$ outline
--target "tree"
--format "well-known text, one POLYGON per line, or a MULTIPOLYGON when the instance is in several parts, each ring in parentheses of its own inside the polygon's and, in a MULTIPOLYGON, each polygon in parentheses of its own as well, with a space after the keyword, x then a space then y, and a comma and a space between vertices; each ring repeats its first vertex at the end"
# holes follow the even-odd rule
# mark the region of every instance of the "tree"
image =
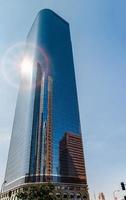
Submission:
POLYGON ((21 190, 16 194, 18 195, 16 195, 18 199, 25 200, 56 200, 56 198, 53 192, 54 192, 55 187, 54 186, 52 183, 47 183, 49 184, 43 184, 37 185, 27 186, 23 187, 23 188, 22 192, 21 190))

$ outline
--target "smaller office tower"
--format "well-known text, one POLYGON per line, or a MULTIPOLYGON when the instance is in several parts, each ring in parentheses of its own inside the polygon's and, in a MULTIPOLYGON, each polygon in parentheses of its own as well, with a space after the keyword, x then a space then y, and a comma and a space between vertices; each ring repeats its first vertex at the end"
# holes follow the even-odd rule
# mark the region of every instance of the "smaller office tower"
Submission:
POLYGON ((81 183, 86 183, 85 165, 84 163, 83 150, 81 136, 74 133, 72 133, 66 132, 64 136, 60 142, 60 168, 61 180, 64 181, 62 180, 67 181, 63 179, 65 178, 63 177, 68 177, 68 181, 70 182, 81 183))
POLYGON ((103 192, 102 192, 100 193, 99 194, 98 199, 101 200, 105 200, 105 196, 103 192))

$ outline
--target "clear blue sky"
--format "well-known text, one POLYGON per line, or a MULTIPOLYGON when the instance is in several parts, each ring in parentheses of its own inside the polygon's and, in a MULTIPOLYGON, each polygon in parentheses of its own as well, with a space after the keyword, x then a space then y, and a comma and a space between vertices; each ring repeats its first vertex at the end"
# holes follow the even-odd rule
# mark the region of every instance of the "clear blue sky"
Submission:
MULTIPOLYGON (((126 158, 125 160, 126 151, 126 90, 125 92, 126 84, 126 0, 76 0, 63 0, 59 1, 55 0, 20 0, 0 0, 0 184, 2 184, 8 152, 9 144, 13 121, 16 102, 18 85, 15 87, 8 83, 2 72, 2 62, 5 55, 9 48, 20 42, 24 41, 38 11, 43 8, 50 8, 66 19, 70 24, 76 74, 82 129, 85 140, 85 152, 89 190, 91 192, 93 200, 93 193, 104 192, 109 200, 112 199, 112 192, 120 187, 120 181, 126 180, 126 158)), ((14 79, 13 74, 10 74, 12 80, 14 79)), ((6 68, 6 73, 10 71, 6 68)))

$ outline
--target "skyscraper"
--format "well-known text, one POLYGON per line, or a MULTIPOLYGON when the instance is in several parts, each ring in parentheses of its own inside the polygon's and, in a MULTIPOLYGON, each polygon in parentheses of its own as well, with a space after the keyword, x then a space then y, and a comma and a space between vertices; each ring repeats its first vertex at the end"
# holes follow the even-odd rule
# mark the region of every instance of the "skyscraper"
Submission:
MULTIPOLYGON (((21 185, 25 183, 44 182, 52 182, 61 184, 64 183, 68 185, 74 183, 71 178, 71 174, 70 169, 67 174, 63 173, 64 179, 62 179, 62 173, 64 166, 64 163, 62 167, 62 156, 58 151, 62 149, 61 144, 65 132, 71 133, 73 134, 67 134, 75 145, 81 145, 78 149, 72 146, 71 150, 75 151, 70 155, 74 155, 80 151, 80 161, 81 165, 79 171, 79 164, 74 167, 80 175, 74 173, 74 177, 81 181, 76 182, 82 185, 87 193, 87 185, 83 154, 81 132, 79 114, 77 95, 75 76, 74 69, 72 50, 69 25, 65 20, 49 9, 44 9, 38 14, 28 35, 27 40, 25 54, 23 62, 23 68, 21 76, 21 80, 15 113, 15 114, 9 152, 4 182, 3 187, 3 191, 11 190, 13 188, 21 185), (29 73, 25 73, 28 66, 30 69, 29 73)), ((77 158, 75 155, 74 162, 77 158)))

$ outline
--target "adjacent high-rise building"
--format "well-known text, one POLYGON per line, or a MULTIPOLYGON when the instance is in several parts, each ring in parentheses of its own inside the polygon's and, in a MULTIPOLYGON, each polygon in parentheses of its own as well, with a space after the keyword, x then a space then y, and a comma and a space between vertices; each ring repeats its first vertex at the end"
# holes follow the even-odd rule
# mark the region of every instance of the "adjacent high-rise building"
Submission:
POLYGON ((77 94, 73 58, 69 25, 65 20, 49 9, 45 9, 40 11, 29 33, 27 38, 25 54, 22 66, 21 80, 17 102, 9 151, 4 183, 2 188, 4 192, 28 183, 34 183, 53 182, 60 185, 64 184, 68 185, 70 184, 77 185, 80 189, 84 188, 88 196, 86 175, 84 161, 80 123, 77 94))
POLYGON ((98 199, 101 200, 105 200, 105 196, 103 192, 101 192, 100 194, 99 192, 98 199))
POLYGON ((70 133, 66 132, 63 138, 60 142, 60 161, 59 166, 60 164, 60 169, 61 181, 65 181, 66 183, 66 176, 69 182, 70 181, 76 183, 83 183, 87 184, 85 168, 83 152, 82 141, 81 136, 74 133, 70 133))

